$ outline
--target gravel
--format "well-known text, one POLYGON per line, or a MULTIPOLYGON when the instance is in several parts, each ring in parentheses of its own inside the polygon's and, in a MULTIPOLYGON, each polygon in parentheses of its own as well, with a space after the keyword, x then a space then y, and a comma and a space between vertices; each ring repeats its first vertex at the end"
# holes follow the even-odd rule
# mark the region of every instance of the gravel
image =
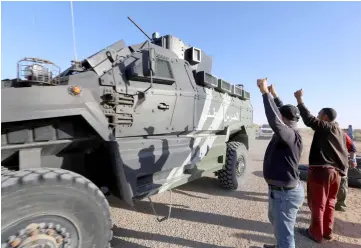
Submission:
MULTIPOLYGON (((174 189, 172 195, 173 202, 171 218, 162 222, 158 222, 147 199, 136 202, 135 209, 130 208, 120 201, 112 197, 109 198, 114 226, 114 237, 112 244, 115 248, 124 247, 154 247, 158 248, 185 247, 262 247, 264 243, 274 243, 273 231, 267 217, 267 186, 262 177, 262 162, 265 149, 269 140, 256 140, 249 158, 250 174, 245 185, 237 191, 230 192, 220 188, 217 179, 213 176, 205 177, 174 189)), ((361 247, 361 189, 349 189, 348 211, 344 213, 336 213, 335 231, 336 241, 326 242, 321 245, 315 243, 297 233, 297 227, 307 227, 310 219, 310 212, 305 202, 299 212, 296 228, 296 247, 306 248, 321 247, 335 247, 352 248, 361 247)), ((168 205, 170 201, 170 193, 166 192, 152 197, 156 210, 161 217, 168 216, 168 205)), ((309 146, 311 136, 307 135, 304 139, 306 146, 309 146)), ((303 157, 307 158, 308 147, 303 157)))

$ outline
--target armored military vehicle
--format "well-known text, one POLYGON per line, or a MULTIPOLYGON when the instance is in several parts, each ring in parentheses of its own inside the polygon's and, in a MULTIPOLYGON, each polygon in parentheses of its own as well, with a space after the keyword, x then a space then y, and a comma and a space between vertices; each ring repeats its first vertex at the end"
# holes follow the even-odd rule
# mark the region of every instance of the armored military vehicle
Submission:
POLYGON ((1 129, 2 189, 2 247, 108 247, 112 236, 109 205, 100 187, 106 187, 115 196, 130 204, 136 199, 141 199, 173 188, 210 173, 215 173, 224 189, 235 190, 244 181, 247 169, 247 151, 254 136, 251 128, 253 112, 249 93, 240 85, 234 85, 212 74, 212 58, 200 49, 186 44, 180 39, 170 35, 162 36, 155 32, 152 38, 142 43, 127 46, 122 39, 82 61, 73 61, 71 67, 63 71, 50 61, 34 58, 26 58, 18 62, 18 78, 2 80, 2 100, 1 129))

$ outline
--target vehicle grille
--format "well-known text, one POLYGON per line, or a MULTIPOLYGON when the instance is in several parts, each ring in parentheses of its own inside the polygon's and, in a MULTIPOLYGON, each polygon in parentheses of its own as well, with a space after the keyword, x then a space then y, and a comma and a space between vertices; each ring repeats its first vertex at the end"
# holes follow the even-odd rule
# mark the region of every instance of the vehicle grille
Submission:
POLYGON ((262 133, 273 133, 273 131, 271 130, 261 130, 262 133))

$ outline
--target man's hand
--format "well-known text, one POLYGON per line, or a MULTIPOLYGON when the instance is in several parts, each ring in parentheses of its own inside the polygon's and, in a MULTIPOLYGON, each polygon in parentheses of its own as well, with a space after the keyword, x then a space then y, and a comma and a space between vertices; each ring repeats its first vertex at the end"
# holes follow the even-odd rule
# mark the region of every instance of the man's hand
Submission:
POLYGON ((349 160, 349 164, 350 168, 356 168, 357 166, 357 162, 355 161, 349 160))
POLYGON ((269 87, 268 85, 268 90, 272 95, 275 99, 276 98, 278 97, 277 93, 273 84, 272 83, 269 87))
POLYGON ((299 90, 297 90, 294 94, 294 95, 297 100, 298 104, 304 103, 303 102, 302 98, 303 96, 303 90, 301 89, 299 90))
POLYGON ((270 92, 268 91, 267 82, 267 78, 263 79, 257 79, 257 85, 259 88, 261 93, 264 94, 270 92))

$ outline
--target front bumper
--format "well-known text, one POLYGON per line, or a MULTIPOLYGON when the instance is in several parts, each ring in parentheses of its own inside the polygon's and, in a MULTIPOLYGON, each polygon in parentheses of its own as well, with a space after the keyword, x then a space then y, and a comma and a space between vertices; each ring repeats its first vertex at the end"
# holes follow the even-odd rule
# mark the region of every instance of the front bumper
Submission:
POLYGON ((269 138, 273 136, 273 133, 268 133, 260 132, 258 136, 261 137, 268 137, 269 138))

